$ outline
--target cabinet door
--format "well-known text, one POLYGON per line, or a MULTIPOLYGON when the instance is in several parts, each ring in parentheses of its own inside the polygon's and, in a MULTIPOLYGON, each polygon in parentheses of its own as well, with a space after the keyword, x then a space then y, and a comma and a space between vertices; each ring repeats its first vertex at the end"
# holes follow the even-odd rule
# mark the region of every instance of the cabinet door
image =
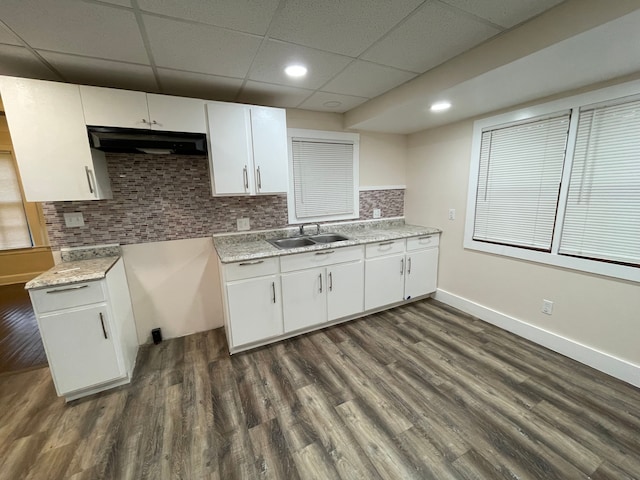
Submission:
POLYGON ((365 310, 369 310, 391 304, 403 300, 404 286, 404 254, 393 255, 366 260, 365 267, 365 310))
POLYGON ((405 299, 427 294, 436 291, 437 284, 438 248, 431 248, 406 254, 406 261, 405 299))
POLYGON ((256 193, 271 193, 286 192, 288 188, 288 157, 287 142, 286 113, 284 109, 251 106, 251 126, 253 146, 254 173, 256 193))
POLYGON ((282 283, 283 301, 284 330, 288 332, 323 323, 327 321, 327 281, 324 268, 320 268, 294 272, 281 275, 282 283))
POLYGON ((283 333, 282 308, 278 277, 275 275, 226 283, 227 297, 233 347, 269 338, 283 333))
POLYGON ((329 321, 362 312, 364 309, 364 261, 331 266, 327 267, 327 280, 328 286, 327 301, 328 319, 329 321))
POLYGON ((250 115, 248 106, 221 102, 211 102, 206 105, 210 163, 212 179, 212 191, 214 195, 239 195, 253 193, 253 169, 251 163, 251 151, 252 153, 250 115))
POLYGON ((64 394, 104 383, 124 377, 126 373, 117 355, 112 328, 104 305, 39 317, 39 325, 53 377, 59 394, 64 394))
POLYGON ((17 162, 27 201, 93 200, 97 198, 95 193, 91 192, 89 183, 93 165, 78 86, 54 82, 8 77, 0 77, 0 89, 17 162))
POLYGON ((153 94, 147 94, 149 118, 153 130, 199 133, 206 133, 205 104, 204 100, 190 98, 153 94))
POLYGON ((126 128, 150 128, 146 94, 147 93, 132 91, 80 85, 80 90, 86 125, 119 127, 126 128))

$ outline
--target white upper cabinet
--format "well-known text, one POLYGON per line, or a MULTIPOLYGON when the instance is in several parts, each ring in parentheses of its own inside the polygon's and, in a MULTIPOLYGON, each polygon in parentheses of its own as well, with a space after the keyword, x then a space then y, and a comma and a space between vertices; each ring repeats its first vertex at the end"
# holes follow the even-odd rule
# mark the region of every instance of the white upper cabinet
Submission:
POLYGON ((248 195, 282 193, 287 191, 288 180, 286 114, 283 109, 218 102, 208 102, 207 107, 207 114, 210 164, 212 175, 212 191, 214 195, 248 195))
POLYGON ((104 155, 90 149, 83 113, 79 87, 76 85, 12 77, 0 77, 0 90, 25 195, 27 201, 60 201, 111 198, 111 194, 104 155))
POLYGON ((206 133, 206 124, 204 107, 206 102, 204 100, 155 94, 140 92, 89 86, 80 86, 85 120, 86 125, 119 127, 124 128, 146 128, 154 130, 199 133, 206 133))

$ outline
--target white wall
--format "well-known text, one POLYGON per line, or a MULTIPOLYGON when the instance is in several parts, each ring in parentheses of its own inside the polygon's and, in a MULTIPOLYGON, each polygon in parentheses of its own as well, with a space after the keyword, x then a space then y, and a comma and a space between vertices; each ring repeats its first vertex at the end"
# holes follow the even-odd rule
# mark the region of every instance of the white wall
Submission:
POLYGON ((408 141, 407 185, 405 201, 405 213, 408 222, 442 228, 438 288, 448 293, 443 299, 452 300, 494 319, 501 319, 520 333, 527 332, 537 341, 553 346, 554 342, 569 349, 580 353, 584 362, 603 369, 603 362, 617 364, 608 369, 613 375, 623 370, 637 377, 624 379, 640 385, 640 350, 638 342, 640 327, 640 287, 634 283, 463 249, 463 238, 473 121, 465 121, 456 124, 411 135, 408 141), (553 316, 547 316, 540 312, 543 297, 554 302, 553 316), (456 208, 456 220, 448 221, 449 208, 456 208))
POLYGON ((123 257, 133 305, 139 343, 147 343, 150 339, 150 330, 160 326, 164 338, 174 338, 223 326, 223 321, 217 260, 211 237, 150 243, 122 246, 123 257))

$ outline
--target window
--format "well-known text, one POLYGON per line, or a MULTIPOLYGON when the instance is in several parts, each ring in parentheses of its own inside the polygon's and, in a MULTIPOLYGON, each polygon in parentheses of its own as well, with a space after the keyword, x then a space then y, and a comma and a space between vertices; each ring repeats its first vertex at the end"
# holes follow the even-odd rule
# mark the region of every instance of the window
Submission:
POLYGON ((18 179, 10 151, 0 151, 0 250, 4 250, 22 248, 27 248, 32 246, 32 241, 22 200, 18 179))
POLYGON ((640 82, 632 82, 475 122, 464 246, 468 248, 636 281, 640 280, 640 143, 640 82))
POLYGON ((347 219, 359 218, 358 173, 359 134, 293 129, 289 129, 290 186, 288 198, 289 222, 294 223, 347 219))

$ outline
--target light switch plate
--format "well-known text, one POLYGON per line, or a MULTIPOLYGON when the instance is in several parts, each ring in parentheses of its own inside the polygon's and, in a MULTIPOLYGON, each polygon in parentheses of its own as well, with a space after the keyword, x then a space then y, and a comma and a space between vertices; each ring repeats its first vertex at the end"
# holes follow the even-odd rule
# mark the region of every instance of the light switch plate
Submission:
POLYGON ((243 218, 238 218, 237 221, 237 230, 240 231, 246 231, 250 229, 250 220, 247 216, 243 218))
POLYGON ((64 213, 65 226, 69 227, 81 227, 85 225, 82 212, 74 212, 72 213, 64 213))
POLYGON ((381 209, 376 209, 378 208, 374 209, 373 210, 373 217, 374 219, 381 218, 381 209))

